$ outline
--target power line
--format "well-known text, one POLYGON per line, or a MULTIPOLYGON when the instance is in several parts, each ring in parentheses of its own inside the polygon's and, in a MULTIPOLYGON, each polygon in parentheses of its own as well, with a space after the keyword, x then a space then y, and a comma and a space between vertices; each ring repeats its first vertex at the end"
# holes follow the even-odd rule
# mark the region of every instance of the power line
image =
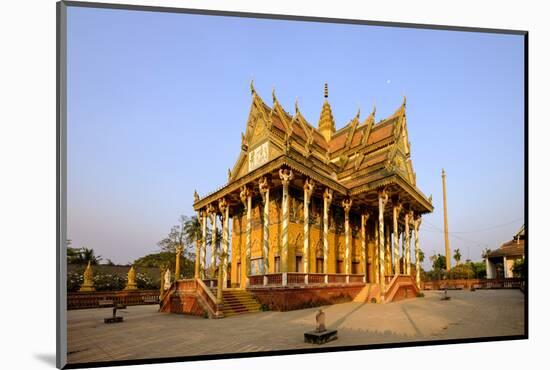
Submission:
MULTIPOLYGON (((475 233, 490 230, 501 227, 509 225, 518 221, 523 220, 523 217, 516 219, 506 223, 490 226, 482 229, 467 231, 453 231, 448 233, 452 234, 450 233, 457 234, 462 234, 475 233)), ((426 221, 425 221, 427 224, 431 226, 441 230, 438 226, 432 224, 426 221)))
MULTIPOLYGON (((485 243, 468 239, 454 235, 450 233, 449 233, 451 237, 462 241, 468 243, 472 243, 476 245, 483 246, 490 246, 486 243, 485 243)), ((423 228, 423 232, 424 231, 439 233, 443 233, 443 231, 439 230, 434 230, 423 228)))

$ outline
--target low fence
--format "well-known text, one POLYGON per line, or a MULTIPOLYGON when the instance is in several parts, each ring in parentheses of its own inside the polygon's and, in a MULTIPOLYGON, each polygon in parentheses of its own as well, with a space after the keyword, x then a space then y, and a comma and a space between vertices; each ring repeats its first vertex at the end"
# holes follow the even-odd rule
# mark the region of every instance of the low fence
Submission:
POLYGON ((159 290, 137 290, 135 291, 110 291, 88 292, 72 292, 67 294, 67 309, 70 310, 76 309, 97 308, 101 307, 99 303, 101 301, 112 301, 114 303, 128 306, 150 304, 159 304, 159 290))
POLYGON ((461 289, 471 289, 472 287, 476 289, 509 289, 513 288, 524 289, 525 283, 523 279, 515 278, 507 278, 503 279, 460 279, 438 280, 421 282, 421 286, 423 290, 461 289))

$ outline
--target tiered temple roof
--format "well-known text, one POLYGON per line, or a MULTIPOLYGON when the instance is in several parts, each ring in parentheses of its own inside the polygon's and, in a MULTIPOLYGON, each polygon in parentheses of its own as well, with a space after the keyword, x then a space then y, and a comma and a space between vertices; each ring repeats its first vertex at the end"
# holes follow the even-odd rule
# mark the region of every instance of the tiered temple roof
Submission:
MULTIPOLYGON (((408 138, 406 115, 406 98, 391 116, 376 122, 375 107, 366 118, 361 119, 359 111, 342 129, 336 130, 326 86, 325 97, 317 127, 308 122, 301 113, 296 102, 294 114, 289 114, 281 105, 273 91, 273 104, 269 107, 257 93, 251 83, 252 102, 246 129, 242 136, 242 150, 234 166, 229 172, 228 183, 222 188, 194 203, 196 208, 201 208, 203 199, 218 193, 245 176, 249 177, 251 172, 260 171, 271 162, 284 157, 284 163, 309 176, 350 196, 365 193, 383 186, 396 185, 407 190, 411 199, 418 205, 417 211, 421 213, 431 212, 433 208, 430 200, 416 186, 416 177, 410 157, 410 145, 408 138), (269 159, 265 164, 252 171, 247 164, 248 153, 267 141, 271 143, 269 159)), ((365 202, 369 203, 369 198, 365 197, 365 202)), ((376 202, 373 196, 370 202, 376 202)))

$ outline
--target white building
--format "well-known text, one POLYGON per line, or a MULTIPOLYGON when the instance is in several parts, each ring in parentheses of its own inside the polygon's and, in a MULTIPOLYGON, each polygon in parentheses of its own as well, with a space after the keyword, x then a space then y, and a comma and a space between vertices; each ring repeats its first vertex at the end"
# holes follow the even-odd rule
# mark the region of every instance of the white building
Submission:
POLYGON ((497 249, 488 253, 486 260, 487 279, 506 278, 514 278, 512 270, 515 261, 524 258, 525 232, 525 225, 523 225, 512 240, 504 243, 497 249))

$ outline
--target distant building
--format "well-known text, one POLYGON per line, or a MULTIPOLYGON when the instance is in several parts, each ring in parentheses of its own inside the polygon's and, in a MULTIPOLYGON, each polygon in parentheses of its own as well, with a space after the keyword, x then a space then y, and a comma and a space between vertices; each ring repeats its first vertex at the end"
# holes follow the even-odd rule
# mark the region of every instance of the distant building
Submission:
POLYGON ((510 241, 504 243, 496 250, 488 253, 486 260, 487 270, 487 279, 502 278, 514 278, 512 270, 515 261, 519 259, 523 259, 525 255, 524 251, 525 239, 525 225, 523 225, 510 241))

